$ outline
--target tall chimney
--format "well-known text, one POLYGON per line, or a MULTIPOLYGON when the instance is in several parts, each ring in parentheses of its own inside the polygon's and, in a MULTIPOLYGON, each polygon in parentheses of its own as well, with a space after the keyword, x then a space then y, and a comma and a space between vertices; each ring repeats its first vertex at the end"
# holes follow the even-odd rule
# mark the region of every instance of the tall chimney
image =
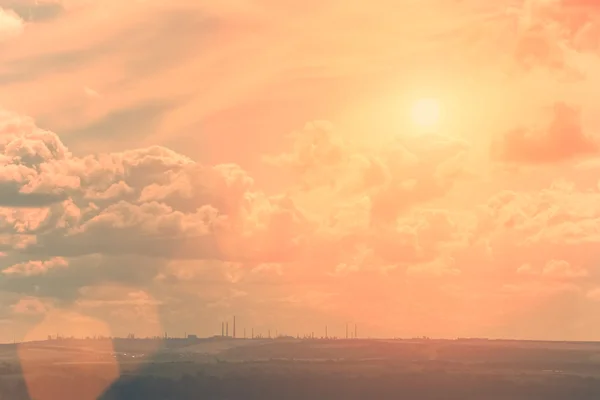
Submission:
POLYGON ((221 335, 223 338, 225 333, 224 331, 225 327, 224 329, 224 322, 222 322, 222 326, 221 335))
POLYGON ((233 338, 236 338, 236 318, 234 315, 233 320, 233 338))
POLYGON ((357 324, 355 324, 354 335, 355 340, 357 337, 357 324))
POLYGON ((226 322, 226 336, 229 337, 228 328, 228 322, 226 322))
POLYGON ((327 340, 328 336, 328 328, 326 324, 325 329, 325 337, 327 340))
POLYGON ((346 339, 348 339, 348 323, 346 323, 346 339))

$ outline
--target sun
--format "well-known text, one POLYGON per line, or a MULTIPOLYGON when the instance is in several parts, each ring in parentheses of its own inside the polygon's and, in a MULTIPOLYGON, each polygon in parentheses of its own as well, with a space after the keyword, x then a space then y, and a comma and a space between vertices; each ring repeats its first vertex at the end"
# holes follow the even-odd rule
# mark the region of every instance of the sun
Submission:
POLYGON ((439 101, 434 98, 421 98, 414 103, 411 110, 411 118, 413 123, 417 126, 423 128, 431 128, 439 124, 441 116, 441 107, 439 101))

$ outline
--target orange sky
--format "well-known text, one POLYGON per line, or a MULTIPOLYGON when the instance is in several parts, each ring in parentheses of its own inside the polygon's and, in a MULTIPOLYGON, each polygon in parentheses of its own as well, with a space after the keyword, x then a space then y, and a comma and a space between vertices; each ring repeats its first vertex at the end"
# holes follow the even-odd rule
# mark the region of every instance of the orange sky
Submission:
POLYGON ((600 183, 600 111, 596 98, 600 88, 600 3, 590 0, 461 0, 290 1, 278 0, 162 1, 0 0, 0 341, 60 334, 177 335, 193 332, 203 336, 220 333, 221 322, 237 315, 239 331, 305 333, 345 335, 345 323, 357 323, 361 336, 462 336, 600 340, 600 183))

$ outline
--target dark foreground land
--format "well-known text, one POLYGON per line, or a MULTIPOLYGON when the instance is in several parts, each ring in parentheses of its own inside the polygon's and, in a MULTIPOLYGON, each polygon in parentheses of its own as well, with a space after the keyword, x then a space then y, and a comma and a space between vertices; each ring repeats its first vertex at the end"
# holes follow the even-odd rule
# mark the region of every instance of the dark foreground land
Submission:
POLYGON ((178 341, 123 340, 109 341, 52 341, 0 347, 0 399, 76 400, 95 399, 257 399, 263 400, 280 399, 416 399, 505 400, 600 399, 600 344, 499 341, 468 341, 282 340, 219 340, 178 341))

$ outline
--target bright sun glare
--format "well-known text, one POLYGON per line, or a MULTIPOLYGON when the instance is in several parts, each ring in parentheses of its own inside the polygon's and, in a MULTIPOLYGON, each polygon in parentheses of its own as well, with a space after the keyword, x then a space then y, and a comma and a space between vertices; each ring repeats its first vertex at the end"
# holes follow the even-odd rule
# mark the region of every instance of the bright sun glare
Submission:
POLYGON ((435 98, 423 98, 416 101, 413 105, 411 112, 411 116, 413 123, 419 127, 426 128, 430 128, 438 124, 441 114, 440 104, 435 98))

